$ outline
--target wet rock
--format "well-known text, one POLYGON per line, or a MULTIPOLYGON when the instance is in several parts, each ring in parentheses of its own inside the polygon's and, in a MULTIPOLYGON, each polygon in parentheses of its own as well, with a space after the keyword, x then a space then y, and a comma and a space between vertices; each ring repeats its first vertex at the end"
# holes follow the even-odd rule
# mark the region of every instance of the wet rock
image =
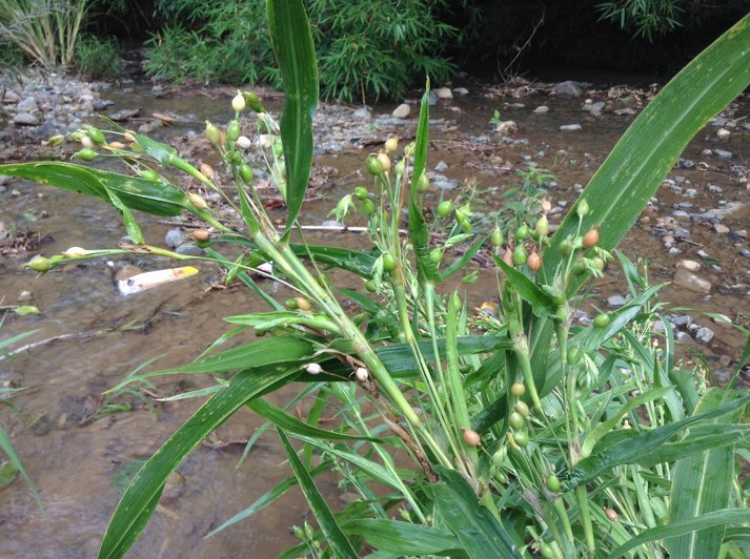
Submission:
POLYGON ((33 299, 33 295, 31 291, 26 290, 22 290, 18 295, 17 297, 17 301, 20 302, 27 302, 32 300, 33 299))
POLYGON ((750 250, 745 248, 742 248, 740 251, 740 255, 746 258, 750 258, 750 250))
POLYGON ((367 120, 367 121, 371 120, 372 116, 369 109, 365 107, 361 107, 354 111, 352 117, 362 120, 367 120))
POLYGON ((703 344, 707 344, 712 340, 714 336, 714 332, 710 329, 706 327, 700 327, 695 333, 695 340, 699 343, 703 344))
POLYGON ((559 127, 560 131, 566 132, 573 131, 578 131, 582 130, 582 126, 579 124, 571 124, 567 125, 562 125, 559 127))
POLYGON ((188 242, 181 244, 175 248, 175 252, 182 255, 189 256, 203 256, 204 252, 205 251, 193 243, 188 242))
POLYGON ((620 308, 624 306, 626 302, 625 298, 622 295, 617 294, 607 297, 607 309, 616 309, 620 308))
POLYGON ((731 132, 728 130, 724 128, 719 128, 716 133, 717 137, 721 140, 727 140, 731 136, 731 132))
POLYGON ((448 168, 448 166, 445 162, 441 160, 434 166, 435 171, 443 171, 448 168))
POLYGON ((185 238, 185 233, 181 229, 173 228, 168 231, 165 236, 165 244, 171 248, 177 247, 182 244, 185 238))
POLYGON ((675 339, 677 343, 689 343, 693 341, 692 337, 687 332, 681 331, 677 331, 675 334, 675 339))
POLYGON ((160 120, 157 119, 144 123, 138 128, 138 132, 142 134, 149 134, 158 129, 162 128, 165 124, 160 120))
POLYGON ((556 95, 566 97, 578 97, 583 95, 583 86, 581 83, 569 80, 554 85, 553 89, 553 93, 556 95))
POLYGON ((581 109, 586 112, 589 112, 593 117, 597 118, 601 116, 603 111, 606 106, 606 103, 602 101, 597 102, 593 102, 588 98, 585 103, 582 105, 581 109))
POLYGON ((410 115, 411 111, 411 107, 407 104, 403 103, 396 108, 392 113, 393 118, 405 119, 410 115))
POLYGON ((166 481, 162 495, 163 498, 167 500, 173 500, 178 498, 184 494, 185 490, 185 478, 181 473, 174 471, 168 477, 166 481))
POLYGON ((732 231, 730 234, 730 238, 735 241, 743 241, 747 239, 748 237, 748 233, 746 229, 740 229, 742 230, 732 231))
POLYGON ((453 93, 450 88, 446 87, 442 87, 434 90, 435 95, 440 99, 446 100, 453 98, 453 93))
POLYGON ((685 190, 685 195, 690 198, 695 198, 697 194, 697 190, 695 189, 690 188, 685 190))
POLYGON ((713 226, 715 232, 719 234, 725 234, 729 233, 729 228, 721 223, 718 223, 713 226))
POLYGON ((110 115, 109 118, 117 122, 122 122, 127 120, 136 116, 140 113, 141 109, 137 108, 135 109, 124 109, 116 112, 110 115))
POLYGON ((683 259, 677 263, 677 267, 683 269, 693 272, 700 270, 702 266, 699 262, 692 260, 687 259, 683 259))
POLYGON ((453 88, 453 93, 458 96, 465 96, 469 94, 469 90, 463 87, 459 87, 457 88, 453 88))
POLYGON ((501 121, 496 125, 495 132, 499 134, 510 134, 514 133, 518 131, 518 126, 515 121, 511 120, 506 121, 501 121))
POLYGON ((436 187, 442 190, 455 190, 458 186, 458 181, 451 180, 444 176, 436 174, 434 177, 433 182, 436 187))
POLYGON ((693 318, 688 315, 677 315, 670 318, 670 320, 674 327, 681 329, 687 329, 691 326, 693 322, 693 318))
POLYGON ((108 107, 114 104, 114 102, 107 100, 96 99, 92 101, 92 106, 94 110, 99 112, 104 111, 108 107))
POLYGON ((678 287, 701 293, 710 293, 712 286, 710 282, 700 277, 685 269, 680 269, 673 275, 673 284, 678 287))
POLYGON ((16 114, 13 120, 14 124, 18 125, 31 126, 35 126, 39 124, 38 118, 32 114, 27 112, 23 112, 16 114))
POLYGON ((39 109, 36 99, 33 97, 27 97, 18 103, 17 108, 18 112, 33 112, 39 109))
POLYGON ((713 149, 712 152, 716 157, 723 159, 732 159, 733 155, 732 152, 725 150, 717 149, 713 149))
POLYGON ((2 99, 2 103, 11 104, 17 103, 20 101, 20 97, 15 91, 11 90, 5 90, 2 99))
POLYGON ((428 102, 429 106, 433 106, 437 105, 438 101, 438 97, 437 96, 433 90, 430 90, 428 94, 428 102))
POLYGON ((711 193, 718 194, 719 194, 723 193, 723 189, 716 185, 710 184, 706 187, 711 193))
POLYGON ((533 110, 533 113, 538 114, 547 114, 549 111, 549 107, 545 105, 540 105, 533 110))

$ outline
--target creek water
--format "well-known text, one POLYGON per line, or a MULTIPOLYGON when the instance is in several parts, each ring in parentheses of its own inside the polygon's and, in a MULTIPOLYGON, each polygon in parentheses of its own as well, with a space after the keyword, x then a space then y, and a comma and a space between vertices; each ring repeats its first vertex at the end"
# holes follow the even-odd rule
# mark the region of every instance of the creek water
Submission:
MULTIPOLYGON (((187 363, 228 329, 223 316, 264 309, 262 302, 243 288, 207 289, 221 277, 218 270, 204 267, 198 277, 130 297, 121 297, 105 262, 90 261, 39 276, 18 266, 32 255, 21 258, 0 257, 0 297, 5 305, 18 304, 19 293, 27 290, 41 314, 20 317, 7 313, 0 334, 1 340, 32 329, 39 331, 19 344, 36 343, 33 348, 0 360, 0 381, 27 388, 0 410, 0 419, 41 494, 46 510, 41 512, 21 479, 0 490, 0 557, 95 557, 105 526, 119 499, 118 481, 133 464, 151 455, 200 404, 195 400, 157 404, 152 411, 133 394, 114 401, 133 405, 133 412, 102 414, 110 402, 101 394, 147 360, 165 354, 156 366, 163 368, 187 363)), ((444 161, 446 184, 479 183, 488 208, 500 206, 506 189, 520 185, 515 171, 532 161, 557 175, 548 195, 555 205, 575 202, 578 184, 584 186, 634 117, 606 112, 600 119, 581 111, 582 99, 553 98, 541 93, 515 97, 484 89, 433 107, 429 169, 444 161), (520 128, 505 141, 488 121, 497 108, 503 120, 514 120, 520 128), (578 132, 561 132, 560 125, 581 123, 578 132), (551 109, 544 115, 532 110, 543 103, 551 109)), ((685 342, 683 359, 701 351, 715 367, 725 367, 740 354, 744 338, 729 327, 715 324, 699 312, 719 312, 746 326, 750 316, 750 259, 742 254, 748 241, 688 220, 689 242, 678 243, 681 253, 669 254, 659 233, 660 218, 673 216, 676 206, 693 212, 720 207, 723 202, 743 204, 721 222, 733 233, 750 226, 749 194, 740 179, 750 157, 750 131, 737 125, 728 141, 718 141, 715 127, 708 126, 691 144, 683 157, 696 163, 692 168, 676 168, 671 175, 683 192, 665 185, 620 247, 630 258, 648 258, 652 283, 670 282, 680 258, 699 260, 698 250, 706 251, 700 274, 714 284, 707 296, 666 285, 660 298, 675 307, 693 307, 695 319, 717 332, 708 347, 685 342), (734 152, 731 160, 701 153, 706 147, 734 152)), ((242 444, 262 423, 252 414, 242 412, 217 433, 210 444, 199 446, 180 467, 131 557, 272 557, 296 542, 289 529, 307 518, 307 505, 294 490, 271 507, 207 540, 205 535, 291 473, 275 436, 265 436, 239 468, 242 444)), ((34 231, 46 239, 39 251, 49 256, 73 246, 92 248, 115 247, 124 233, 118 214, 99 201, 14 179, 0 196, 5 230, 34 231)), ((317 190, 319 199, 305 206, 302 222, 319 225, 342 194, 369 180, 361 174, 368 139, 383 140, 391 134, 408 137, 414 134, 414 117, 404 123, 387 118, 393 106, 375 107, 372 119, 355 120, 349 107, 324 106, 319 120, 317 168, 326 178, 317 190)), ((143 107, 143 113, 171 111, 182 116, 173 127, 157 131, 156 137, 185 142, 191 131, 201 135, 205 118, 224 123, 231 117, 228 91, 217 89, 215 95, 180 95, 156 100, 146 87, 126 92, 108 92, 114 110, 143 107)), ((603 308, 607 294, 625 293, 623 274, 612 264, 604 280, 595 285, 593 303, 603 308)), ((466 288, 471 305, 492 297, 496 285, 494 271, 482 268, 478 282, 466 288)), ((154 391, 161 396, 209 385, 209 379, 155 379, 154 391)), ((146 239, 160 245, 172 223, 143 215, 146 239)), ((170 261, 130 257, 121 262, 152 269, 171 266, 170 261)), ((349 233, 336 236, 336 242, 349 246, 364 246, 364 239, 349 233)), ((747 98, 736 104, 731 117, 741 122, 750 110, 747 98)), ((338 493, 332 480, 321 478, 321 488, 335 499, 338 493)), ((308 243, 330 242, 331 234, 310 232, 308 243)), ((432 193, 434 203, 441 196, 455 196, 458 189, 432 193)), ((345 279, 350 287, 361 288, 359 280, 345 279)), ((282 404, 289 392, 271 396, 282 404)), ((550 220, 559 224, 561 213, 550 220)))

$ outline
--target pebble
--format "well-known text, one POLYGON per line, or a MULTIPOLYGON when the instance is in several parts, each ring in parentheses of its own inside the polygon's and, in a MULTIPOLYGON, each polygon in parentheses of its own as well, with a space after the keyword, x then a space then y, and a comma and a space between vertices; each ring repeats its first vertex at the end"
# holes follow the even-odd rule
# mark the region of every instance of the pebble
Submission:
POLYGON ((714 225, 714 231, 718 233, 723 235, 729 233, 729 228, 721 223, 718 223, 714 225))
POLYGON ((496 125, 495 132, 499 134, 508 134, 516 132, 518 129, 516 122, 512 120, 502 121, 496 125))
POLYGON ((182 255, 191 256, 202 256, 204 253, 203 249, 202 249, 195 244, 190 242, 186 242, 181 244, 175 248, 175 252, 182 255))
POLYGON ((693 341, 692 337, 687 332, 681 331, 677 331, 675 334, 675 339, 677 343, 689 343, 693 341))
POLYGON ((581 83, 569 80, 554 85, 553 90, 554 94, 559 96, 572 97, 578 97, 583 95, 583 86, 581 83))
POLYGON ((450 88, 446 87, 442 87, 434 90, 435 95, 440 99, 446 100, 453 98, 453 93, 450 88))
POLYGON ((549 112, 549 107, 545 105, 540 105, 533 110, 533 113, 538 114, 545 114, 549 112))
POLYGON ((452 90, 455 95, 461 96, 465 96, 469 94, 469 90, 463 87, 457 87, 452 90))
POLYGON ((677 267, 693 272, 700 270, 702 266, 699 262, 692 260, 686 259, 682 259, 677 263, 677 267))
POLYGON ((170 247, 174 248, 182 244, 185 238, 185 234, 182 230, 177 228, 173 228, 168 231, 165 236, 165 244, 170 247))
POLYGON ((728 130, 724 128, 719 128, 716 133, 717 137, 722 140, 726 140, 731 136, 731 132, 728 130))
POLYGON ((392 113, 392 116, 395 118, 405 119, 410 115, 411 111, 411 107, 407 104, 403 103, 396 108, 392 113))
POLYGON ((733 155, 733 153, 729 151, 725 150, 717 149, 713 149, 713 155, 722 159, 732 159, 733 155))
POLYGON ((708 344, 714 336, 714 332, 710 329, 706 327, 700 327, 695 333, 695 340, 702 344, 708 344))
POLYGON ((685 269, 680 269, 673 275, 673 284, 677 287, 681 287, 695 292, 706 293, 710 293, 712 286, 710 282, 700 277, 685 269))
POLYGON ((750 249, 744 248, 743 247, 740 251, 740 255, 746 258, 750 258, 750 249))
POLYGON ((689 315, 677 315, 670 318, 671 323, 677 328, 684 329, 688 329, 692 325, 693 321, 692 317, 689 315))
POLYGON ((625 299, 622 295, 617 294, 607 297, 607 309, 617 309, 623 307, 626 303, 625 299))
POLYGON ((16 115, 13 119, 14 124, 28 126, 35 126, 39 124, 39 119, 31 113, 25 112, 21 112, 16 115))
POLYGON ((368 108, 362 106, 353 112, 353 117, 358 119, 365 120, 371 120, 372 116, 368 108))
POLYGON ((561 125, 559 129, 562 131, 566 132, 571 131, 578 131, 582 130, 582 126, 579 124, 571 124, 567 125, 561 125))
POLYGON ((38 105, 36 99, 33 97, 27 97, 18 103, 17 108, 18 112, 33 112, 38 110, 38 105))
POLYGON ((32 300, 33 299, 33 295, 31 291, 25 290, 23 290, 19 293, 17 298, 18 302, 27 302, 32 300))
POLYGON ((445 162, 441 160, 435 165, 434 169, 437 171, 442 171, 448 168, 448 166, 445 162))
POLYGON ((711 193, 718 194, 723 193, 723 189, 719 186, 711 184, 709 184, 708 186, 707 184, 707 188, 711 193))
POLYGON ((428 102, 429 106, 433 106, 437 105, 438 101, 438 97, 437 96, 433 90, 430 90, 428 94, 428 102))

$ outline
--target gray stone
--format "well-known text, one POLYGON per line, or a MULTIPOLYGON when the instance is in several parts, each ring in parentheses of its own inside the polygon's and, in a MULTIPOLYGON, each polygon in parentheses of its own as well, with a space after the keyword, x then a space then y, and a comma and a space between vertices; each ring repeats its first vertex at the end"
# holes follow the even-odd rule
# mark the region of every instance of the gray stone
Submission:
POLYGON ((39 124, 38 118, 32 114, 27 112, 21 112, 16 115, 13 120, 14 124, 20 125, 35 126, 39 124))
POLYGON ((670 318, 671 323, 677 328, 686 329, 690 327, 693 322, 693 318, 689 315, 677 315, 670 318))
POLYGON ((692 291, 702 293, 710 293, 712 286, 710 282, 700 277, 685 269, 680 269, 673 275, 673 283, 676 287, 680 287, 692 291))
POLYGON ((204 253, 203 249, 202 249, 193 243, 187 242, 189 243, 183 243, 176 247, 175 252, 182 255, 193 256, 202 256, 204 253))
POLYGON ((742 248, 740 251, 740 255, 746 258, 750 258, 750 249, 742 248))
POLYGON ((18 112, 32 112, 37 111, 39 107, 35 98, 33 97, 27 97, 18 103, 17 108, 18 112))
POLYGON ((675 333, 675 339, 677 343, 689 343, 693 341, 692 337, 687 332, 681 331, 679 331, 675 333))
POLYGON ((177 247, 182 244, 185 238, 185 233, 181 229, 173 228, 168 231, 165 236, 165 244, 170 247, 177 247))
POLYGON ((437 96, 433 90, 430 90, 429 94, 428 95, 428 105, 433 106, 437 105, 438 101, 438 97, 437 96))
POLYGON ((578 131, 582 130, 582 126, 579 124, 571 124, 567 125, 561 125, 559 128, 560 130, 565 132, 572 131, 578 131))
POLYGON ((702 344, 708 344, 714 336, 714 332, 710 329, 706 327, 700 327, 695 333, 695 340, 702 344))
POLYGON ((411 108, 408 104, 404 103, 396 108, 392 113, 392 116, 396 118, 403 119, 407 118, 411 112, 411 108))
POLYGON ((22 290, 18 295, 17 300, 19 302, 27 302, 32 300, 33 299, 33 295, 31 291, 26 290, 22 290))
POLYGON ((442 171, 448 168, 448 166, 445 162, 441 160, 435 165, 434 169, 437 171, 442 171))
POLYGON ((353 117, 358 119, 365 120, 371 120, 372 116, 368 108, 362 106, 353 112, 353 117))
POLYGON ((549 107, 545 105, 543 105, 536 107, 533 111, 533 113, 538 114, 545 114, 549 112, 549 107))
POLYGON ((463 87, 459 87, 457 88, 453 88, 452 92, 456 95, 461 96, 465 96, 469 94, 469 90, 463 87))
POLYGON ((718 223, 714 225, 714 231, 719 234, 725 234, 729 233, 729 228, 721 223, 718 223))
POLYGON ((2 99, 3 103, 13 104, 14 103, 18 103, 20 100, 20 96, 15 92, 11 90, 5 91, 2 99))
POLYGON ((697 194, 697 190, 692 188, 690 188, 685 190, 685 195, 690 198, 695 198, 695 197, 697 194))
POLYGON ((608 297, 607 300, 607 308, 612 309, 617 309, 623 307, 626 303, 625 299, 622 295, 616 294, 608 297))
POLYGON ((718 157, 722 159, 732 159, 733 155, 732 152, 725 150, 717 149, 713 149, 713 154, 718 157))
POLYGON ((719 186, 710 184, 706 186, 710 193, 718 194, 723 193, 723 189, 719 186))
POLYGON ((553 91, 555 95, 568 97, 578 97, 583 95, 583 85, 577 82, 571 80, 563 82, 557 84, 553 87, 553 91))

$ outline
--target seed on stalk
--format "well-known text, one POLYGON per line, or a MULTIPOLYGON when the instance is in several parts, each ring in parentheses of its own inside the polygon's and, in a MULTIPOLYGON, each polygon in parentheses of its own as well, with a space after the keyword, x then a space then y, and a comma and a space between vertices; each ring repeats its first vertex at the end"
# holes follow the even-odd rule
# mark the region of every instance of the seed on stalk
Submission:
POLYGON ((379 176, 383 174, 383 165, 377 156, 373 155, 369 155, 366 159, 366 166, 367 170, 371 175, 375 176, 379 176))
POLYGON ((35 256, 26 266, 38 272, 45 272, 49 270, 52 266, 51 262, 48 258, 41 256, 35 256))
POLYGON ((369 193, 368 192, 367 188, 360 186, 361 187, 356 187, 354 191, 355 197, 362 201, 368 198, 369 193))
POLYGON ((577 204, 576 211, 576 212, 579 217, 583 217, 589 213, 589 205, 587 201, 586 200, 582 200, 577 204))
POLYGON ((463 439, 466 444, 470 446, 475 447, 481 444, 481 438, 479 434, 475 431, 470 429, 466 429, 462 429, 463 433, 463 439))
POLYGON ((104 133, 99 129, 92 126, 88 128, 87 133, 88 136, 95 144, 100 145, 104 144, 106 140, 104 133))
POLYGON ((431 262, 435 264, 439 264, 442 259, 443 255, 443 251, 440 247, 436 247, 432 251, 431 250, 429 255, 431 262))
POLYGON ((308 363, 305 367, 306 372, 312 375, 316 375, 321 373, 322 371, 322 367, 317 363, 308 363))
POLYGON ((524 401, 521 400, 517 401, 513 409, 524 417, 528 417, 530 413, 529 407, 528 406, 524 401))
POLYGON ((391 153, 396 151, 398 147, 398 137, 391 137, 386 140, 385 145, 385 151, 391 153))
POLYGON ((126 141, 130 143, 134 143, 137 141, 134 135, 136 133, 131 131, 126 131, 123 137, 126 141))
POLYGON ((236 142, 241 135, 241 128, 238 121, 235 119, 230 122, 227 127, 226 134, 227 140, 230 142, 236 142))
POLYGON ((312 305, 310 301, 304 297, 296 297, 295 300, 298 308, 303 311, 309 311, 312 309, 312 305))
POLYGON ((539 547, 539 550, 542 557, 546 559, 551 558, 555 556, 553 548, 548 544, 546 542, 542 542, 539 547))
POLYGON ((543 212, 547 213, 551 211, 552 208, 551 203, 548 199, 544 198, 541 203, 541 207, 543 212))
POLYGON ((515 266, 514 265, 512 251, 508 250, 506 250, 503 255, 503 262, 507 265, 511 267, 515 266))
MULTIPOLYGON (((214 125, 208 121, 206 121, 206 128, 205 133, 206 137, 210 143, 216 146, 220 145, 221 141, 221 133, 219 129, 214 125)), ((127 134, 126 137, 127 140, 127 134)))
POLYGON ((529 443, 529 434, 525 431, 520 430, 515 432, 512 435, 514 443, 520 447, 526 447, 529 443))
POLYGON ((113 141, 108 144, 108 147, 113 148, 111 149, 123 150, 127 147, 122 143, 117 141, 113 141))
POLYGON ((538 272, 542 265, 542 258, 538 253, 534 252, 528 257, 527 265, 532 272, 538 272))
POLYGON ((250 185, 253 183, 253 172, 251 167, 246 164, 242 164, 239 170, 240 176, 245 184, 250 185))
POLYGON ((611 320, 609 314, 605 313, 601 313, 594 318, 593 323, 596 328, 605 328, 610 324, 611 320))
POLYGON ((231 104, 236 113, 240 113, 244 110, 246 106, 246 102, 244 97, 240 91, 238 90, 237 94, 232 100, 231 104))
POLYGON ((587 249, 594 247, 598 242, 600 237, 597 229, 593 228, 586 233, 583 238, 583 247, 587 249))
POLYGON ((518 397, 523 396, 526 392, 526 388, 523 382, 516 382, 511 386, 511 390, 510 390, 512 395, 518 397))
POLYGON ((450 200, 445 200, 438 205, 437 210, 437 215, 440 217, 447 217, 453 210, 453 204, 450 200))
POLYGON ((422 193, 426 192, 429 188, 429 180, 426 173, 422 173, 422 174, 417 182, 416 187, 418 192, 422 193))
POLYGON ((74 156, 84 161, 91 161, 98 157, 98 153, 90 148, 84 148, 74 154, 74 156))
POLYGON ((546 483, 547 489, 552 492, 555 493, 559 492, 561 487, 561 483, 559 479, 556 475, 552 474, 552 475, 548 476, 546 483))
POLYGON ((492 246, 496 247, 500 247, 504 240, 502 231, 497 227, 492 231, 491 238, 491 242, 492 246))
POLYGON ((369 377, 369 373, 367 369, 362 367, 358 367, 355 371, 355 377, 359 382, 363 383, 368 381, 369 377))
POLYGON ((203 242, 207 241, 210 237, 210 234, 208 230, 204 229, 196 229, 192 234, 194 239, 199 242, 203 242))
POLYGON ((549 232, 549 222, 546 216, 542 215, 536 222, 535 229, 538 234, 542 236, 546 236, 549 232))
POLYGON ((140 170, 140 174, 143 179, 151 181, 156 181, 159 179, 159 175, 156 171, 146 168, 148 169, 144 169, 140 170))
POLYGON ((370 216, 373 212, 375 208, 374 202, 368 198, 362 200, 360 208, 361 213, 366 216, 370 216))
POLYGON ((527 257, 525 248, 523 244, 518 244, 515 248, 512 254, 512 258, 515 265, 520 266, 527 262, 527 257))
POLYGON ((208 206, 206 202, 199 194, 193 193, 189 193, 188 196, 190 202, 199 210, 204 209, 208 206))
POLYGON ((200 171, 202 175, 203 175, 210 180, 213 180, 215 177, 215 173, 213 168, 209 165, 205 163, 202 163, 200 167, 200 171))
POLYGON ((92 139, 88 136, 82 136, 80 142, 84 148, 94 148, 95 145, 92 139))
POLYGON ((613 522, 617 522, 619 518, 617 511, 611 508, 605 508, 605 513, 609 520, 613 522))
POLYGON ((396 259, 392 254, 388 253, 383 253, 383 268, 385 272, 390 272, 394 270, 396 266, 396 259))
POLYGON ((523 222, 517 229, 515 234, 516 240, 521 241, 525 240, 529 236, 530 232, 528 225, 523 222))
POLYGON ((509 415, 508 420, 508 425, 514 430, 520 430, 525 426, 526 422, 524 417, 518 412, 514 411, 509 415))
POLYGON ((385 152, 379 152, 377 156, 378 161, 380 162, 385 173, 389 172, 391 168, 391 160, 385 152))

